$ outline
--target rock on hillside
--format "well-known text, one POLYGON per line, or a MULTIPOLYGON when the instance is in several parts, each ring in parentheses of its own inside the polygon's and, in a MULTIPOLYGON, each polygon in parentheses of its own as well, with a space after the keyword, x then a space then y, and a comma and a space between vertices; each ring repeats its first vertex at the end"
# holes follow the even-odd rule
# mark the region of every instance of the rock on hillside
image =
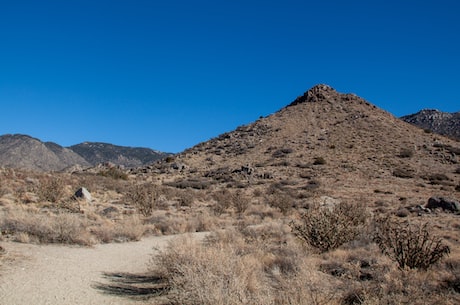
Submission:
POLYGON ((16 134, 7 134, 0 137, 0 165, 5 167, 20 168, 44 171, 58 171, 73 165, 89 166, 90 164, 80 156, 71 150, 54 143, 50 142, 45 143, 35 138, 26 135, 16 134))
POLYGON ((278 187, 295 190, 299 197, 311 196, 310 189, 320 189, 320 195, 347 200, 398 201, 402 198, 412 198, 422 205, 434 192, 453 192, 460 179, 460 171, 456 170, 460 152, 459 143, 444 137, 426 133, 421 129, 406 123, 354 94, 342 94, 327 85, 317 85, 276 113, 197 145, 163 162, 142 170, 139 174, 153 173, 164 176, 164 180, 180 187, 207 187, 211 185, 260 189, 278 187))
POLYGON ((79 144, 68 147, 94 166, 101 163, 108 162, 118 165, 121 165, 127 167, 138 167, 150 164, 160 159, 164 158, 170 154, 157 151, 147 148, 131 147, 119 146, 105 143, 91 142, 86 142, 79 144))
POLYGON ((413 114, 401 117, 401 119, 407 122, 417 126, 424 129, 433 131, 433 132, 451 137, 460 141, 460 112, 452 113, 443 112, 436 110, 425 109, 413 114))

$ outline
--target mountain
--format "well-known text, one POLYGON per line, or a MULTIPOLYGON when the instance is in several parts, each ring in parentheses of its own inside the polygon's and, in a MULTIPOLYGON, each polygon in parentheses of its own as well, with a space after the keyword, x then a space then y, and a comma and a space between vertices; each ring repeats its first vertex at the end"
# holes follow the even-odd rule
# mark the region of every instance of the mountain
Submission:
POLYGON ((95 143, 87 142, 71 146, 66 148, 52 142, 43 142, 37 139, 27 135, 15 134, 7 134, 0 137, 0 166, 45 171, 58 171, 73 167, 90 167, 102 163, 108 162, 118 165, 128 167, 134 167, 143 166, 170 155, 147 148, 136 148, 119 146, 103 143, 95 143))
POLYGON ((27 135, 15 134, 7 134, 0 137, 0 165, 6 167, 20 168, 44 171, 58 171, 74 165, 87 166, 91 166, 88 162, 80 156, 71 150, 63 147, 55 143, 49 142, 43 142, 27 135))
POLYGON ((179 187, 210 188, 238 188, 251 189, 264 194, 282 191, 290 195, 293 202, 316 196, 328 196, 346 201, 363 201, 378 202, 385 206, 402 200, 415 204, 424 204, 432 194, 452 195, 460 181, 459 158, 460 144, 445 137, 426 133, 421 129, 406 123, 354 94, 343 94, 326 85, 317 85, 276 113, 197 145, 179 154, 138 171, 141 176, 152 172, 171 185, 179 187))
POLYGON ((433 132, 451 137, 460 141, 460 112, 452 113, 442 112, 438 110, 425 109, 413 114, 401 117, 401 119, 407 122, 417 126, 426 130, 429 130, 433 132))
POLYGON ((71 146, 69 148, 82 157, 93 166, 99 164, 99 163, 110 162, 117 165, 121 165, 127 167, 137 167, 150 164, 171 154, 156 151, 148 148, 132 147, 119 146, 106 143, 90 142, 85 142, 83 143, 71 146))

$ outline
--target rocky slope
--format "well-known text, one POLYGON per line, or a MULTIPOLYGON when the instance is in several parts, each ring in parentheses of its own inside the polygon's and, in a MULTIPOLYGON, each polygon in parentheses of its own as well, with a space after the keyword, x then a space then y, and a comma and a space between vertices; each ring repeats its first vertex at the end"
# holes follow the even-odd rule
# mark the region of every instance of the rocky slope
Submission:
POLYGON ((426 133, 421 129, 404 122, 356 95, 339 93, 327 85, 317 85, 284 108, 273 114, 193 147, 176 156, 174 161, 169 163, 164 161, 137 172, 143 175, 150 173, 161 176, 164 182, 181 187, 204 188, 218 186, 257 189, 271 192, 274 187, 293 191, 299 199, 319 194, 345 200, 366 200, 386 202, 412 199, 417 204, 423 203, 434 193, 453 194, 460 180, 460 172, 457 168, 460 154, 460 144, 444 137, 426 133))
POLYGON ((460 141, 460 112, 452 113, 443 112, 438 110, 425 109, 413 114, 401 117, 401 119, 407 122, 417 126, 424 129, 456 139, 460 141))
POLYGON ((49 142, 43 142, 35 138, 26 135, 14 134, 0 135, 0 165, 6 167, 20 168, 44 171, 58 171, 68 167, 76 165, 85 166, 91 166, 88 162, 80 156, 71 150, 63 147, 55 143, 49 142))

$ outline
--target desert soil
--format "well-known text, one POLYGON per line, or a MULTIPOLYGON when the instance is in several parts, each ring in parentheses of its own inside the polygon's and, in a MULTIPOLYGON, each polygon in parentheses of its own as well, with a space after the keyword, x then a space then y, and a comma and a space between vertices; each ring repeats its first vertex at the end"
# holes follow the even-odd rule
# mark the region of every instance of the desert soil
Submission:
MULTIPOLYGON (((145 300, 128 289, 123 293, 110 293, 110 289, 106 290, 96 287, 109 287, 114 284, 108 274, 124 276, 129 273, 131 279, 136 278, 142 279, 155 252, 165 247, 175 236, 162 236, 145 238, 138 242, 103 244, 89 248, 58 245, 38 245, 4 242, 0 244, 7 251, 5 260, 0 268, 0 304, 4 305, 55 304, 63 305, 68 304, 101 304, 145 304, 145 300)), ((204 233, 197 233, 196 238, 204 237, 204 233)))

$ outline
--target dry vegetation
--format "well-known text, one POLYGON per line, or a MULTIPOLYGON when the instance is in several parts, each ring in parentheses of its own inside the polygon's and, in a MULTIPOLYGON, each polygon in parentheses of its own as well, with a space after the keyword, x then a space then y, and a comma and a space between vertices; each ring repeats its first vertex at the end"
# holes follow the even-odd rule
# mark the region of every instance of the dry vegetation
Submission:
POLYGON ((162 280, 163 298, 151 298, 150 303, 184 304, 460 304, 460 215, 440 210, 427 211, 423 207, 431 196, 459 198, 460 176, 457 153, 458 143, 423 131, 402 122, 353 95, 339 95, 328 90, 306 97, 315 100, 285 108, 273 115, 204 143, 148 167, 129 171, 103 168, 93 172, 41 174, 11 169, 0 169, 0 239, 39 243, 74 243, 83 245, 136 240, 147 234, 158 235, 205 231, 212 233, 202 244, 187 235, 151 259, 150 272, 162 280), (87 187, 93 198, 91 202, 71 198, 79 187, 87 187))

